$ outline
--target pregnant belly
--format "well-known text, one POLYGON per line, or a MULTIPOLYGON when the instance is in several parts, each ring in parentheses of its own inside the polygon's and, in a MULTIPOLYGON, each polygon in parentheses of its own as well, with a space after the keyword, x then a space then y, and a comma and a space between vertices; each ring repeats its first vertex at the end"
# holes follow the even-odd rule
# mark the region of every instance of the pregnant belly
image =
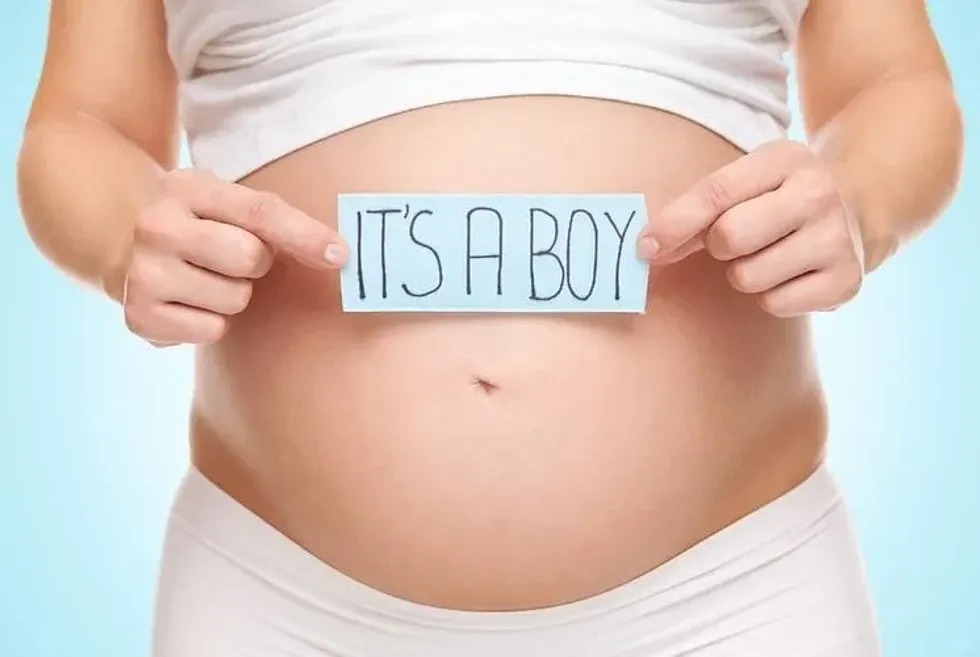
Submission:
MULTIPOLYGON (((528 608, 583 598, 631 579, 791 487, 809 473, 821 456, 825 419, 805 322, 767 317, 752 299, 730 290, 722 265, 701 254, 649 274, 645 314, 571 314, 343 313, 338 278, 283 259, 257 287, 251 305, 220 344, 199 351, 192 447, 196 465, 240 501, 320 558, 358 580, 397 596, 440 606, 474 609, 528 608)), ((708 131, 673 115, 623 104, 568 98, 514 98, 451 104, 402 114, 341 134, 291 154, 247 178, 244 185, 272 191, 323 222, 337 226, 337 194, 352 192, 417 193, 643 193, 652 220, 660 206, 701 176, 740 155, 734 147, 708 131)))

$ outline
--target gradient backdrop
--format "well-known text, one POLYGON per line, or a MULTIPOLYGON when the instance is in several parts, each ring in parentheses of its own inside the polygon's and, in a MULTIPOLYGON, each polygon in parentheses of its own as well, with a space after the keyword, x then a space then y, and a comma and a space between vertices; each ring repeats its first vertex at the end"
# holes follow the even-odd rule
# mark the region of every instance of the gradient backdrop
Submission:
MULTIPOLYGON (((0 0, 0 319, 0 657, 139 657, 146 654, 156 567, 169 500, 186 461, 185 420, 191 385, 191 351, 155 351, 127 334, 116 307, 55 272, 37 254, 25 234, 16 205, 14 165, 21 127, 39 70, 45 37, 47 2, 0 0)), ((833 414, 832 462, 850 498, 879 607, 887 657, 980 657, 980 385, 980 310, 977 287, 980 282, 980 136, 970 130, 964 188, 939 225, 872 277, 859 299, 839 313, 817 319, 819 347, 833 414)), ((969 127, 980 123, 980 4, 974 0, 931 2, 935 23, 953 66, 969 127)))

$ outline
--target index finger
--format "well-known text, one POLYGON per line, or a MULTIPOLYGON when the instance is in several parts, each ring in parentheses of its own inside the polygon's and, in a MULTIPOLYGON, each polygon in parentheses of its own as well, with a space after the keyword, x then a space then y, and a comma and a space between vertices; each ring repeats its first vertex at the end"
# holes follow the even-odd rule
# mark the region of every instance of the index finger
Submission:
POLYGON ((215 175, 190 174, 174 175, 171 180, 178 187, 177 194, 194 215, 236 226, 253 234, 273 248, 289 254, 309 266, 320 268, 341 266, 347 259, 347 247, 335 231, 322 222, 295 208, 275 194, 256 190, 220 179, 215 175))
POLYGON ((786 159, 777 152, 783 151, 790 155, 796 148, 788 148, 784 143, 774 143, 759 148, 718 169, 689 187, 684 193, 663 208, 655 221, 651 221, 641 238, 654 240, 658 254, 666 253, 683 245, 705 231, 723 214, 733 207, 778 188, 785 180, 788 170, 786 159))

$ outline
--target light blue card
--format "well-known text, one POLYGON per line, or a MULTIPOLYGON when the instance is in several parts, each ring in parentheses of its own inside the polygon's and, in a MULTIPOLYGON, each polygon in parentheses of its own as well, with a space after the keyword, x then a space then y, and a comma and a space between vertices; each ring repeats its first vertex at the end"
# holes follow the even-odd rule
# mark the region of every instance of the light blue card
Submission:
POLYGON ((349 246, 351 256, 341 272, 342 301, 345 312, 423 311, 432 312, 597 312, 644 313, 649 266, 637 256, 636 239, 647 220, 643 194, 535 195, 385 194, 341 194, 338 199, 338 230, 349 246))

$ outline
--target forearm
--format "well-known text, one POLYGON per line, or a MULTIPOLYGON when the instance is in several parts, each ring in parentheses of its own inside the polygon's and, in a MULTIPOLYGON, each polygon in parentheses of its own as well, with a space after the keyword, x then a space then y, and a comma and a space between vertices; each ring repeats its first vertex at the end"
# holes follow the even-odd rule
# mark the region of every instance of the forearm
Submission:
POLYGON ((959 181, 963 144, 961 115, 948 77, 938 72, 893 77, 861 92, 813 136, 813 144, 835 175, 845 200, 856 214, 862 229, 867 271, 874 271, 903 244, 929 226, 942 211, 959 181))
POLYGON ((18 163, 18 188, 22 213, 30 236, 43 254, 70 275, 100 289, 117 301, 121 300, 123 291, 123 268, 130 248, 133 224, 140 209, 157 191, 164 168, 144 151, 110 127, 93 119, 80 115, 73 118, 39 121, 26 132, 18 163))

